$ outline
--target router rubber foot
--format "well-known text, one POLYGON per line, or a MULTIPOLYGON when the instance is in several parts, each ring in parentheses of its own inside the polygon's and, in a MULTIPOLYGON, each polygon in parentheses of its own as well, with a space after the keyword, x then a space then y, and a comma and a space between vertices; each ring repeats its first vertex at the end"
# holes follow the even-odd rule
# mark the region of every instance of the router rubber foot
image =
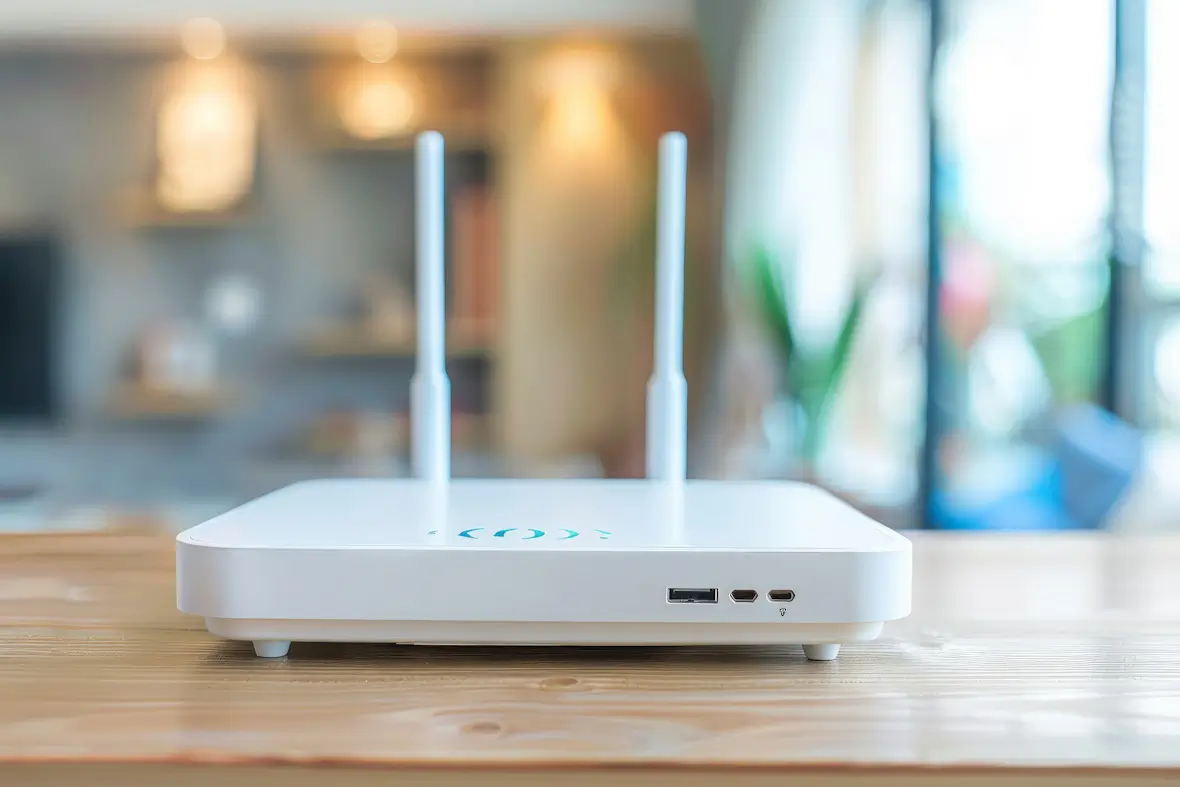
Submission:
POLYGON ((803 645, 804 654, 809 661, 831 661, 836 659, 839 653, 840 645, 836 644, 803 645))
POLYGON ((287 641, 265 640, 259 640, 253 642, 255 652, 258 657, 271 659, 276 658, 282 658, 287 656, 291 642, 287 641))

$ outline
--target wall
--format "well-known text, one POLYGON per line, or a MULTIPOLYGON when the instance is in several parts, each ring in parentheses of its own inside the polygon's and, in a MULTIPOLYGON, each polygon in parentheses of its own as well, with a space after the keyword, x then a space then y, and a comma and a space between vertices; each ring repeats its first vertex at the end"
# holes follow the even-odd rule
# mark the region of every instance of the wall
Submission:
POLYGON ((513 456, 535 458, 573 453, 627 453, 624 463, 642 468, 642 452, 644 387, 651 370, 650 279, 655 250, 643 244, 648 222, 653 215, 658 136, 666 131, 681 129, 690 136, 690 257, 686 283, 687 366, 698 359, 698 329, 709 329, 713 304, 703 296, 711 226, 700 219, 707 194, 712 152, 707 93, 696 49, 681 41, 645 42, 637 47, 520 41, 505 48, 499 88, 505 126, 500 173, 505 214, 504 353, 498 375, 497 392, 506 451, 513 456), (615 444, 639 439, 639 446, 615 444))
POLYGON ((544 0, 338 0, 329 4, 315 0, 161 0, 146 2, 96 3, 91 0, 8 0, 0 5, 0 37, 35 36, 119 35, 171 30, 189 18, 200 16, 216 17, 236 33, 247 31, 269 34, 297 34, 334 28, 343 29, 372 18, 389 18, 408 30, 491 34, 552 32, 598 28, 617 30, 690 30, 693 17, 690 0, 544 0))

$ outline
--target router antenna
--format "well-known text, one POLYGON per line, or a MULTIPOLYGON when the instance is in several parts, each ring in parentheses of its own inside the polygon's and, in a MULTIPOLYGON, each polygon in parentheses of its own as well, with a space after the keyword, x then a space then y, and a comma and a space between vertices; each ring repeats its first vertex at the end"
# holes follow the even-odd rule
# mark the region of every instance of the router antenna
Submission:
POLYGON ((687 387, 683 371, 684 250, 687 176, 687 142, 683 133, 671 132, 662 136, 659 145, 658 203, 656 251, 656 294, 654 368, 647 389, 646 436, 647 478, 666 481, 683 481, 686 473, 687 387))
POLYGON ((444 218, 444 139, 437 131, 427 131, 419 135, 416 142, 416 260, 417 346, 416 367, 411 382, 411 419, 412 469, 414 477, 427 481, 446 482, 450 474, 450 386, 445 363, 444 218))

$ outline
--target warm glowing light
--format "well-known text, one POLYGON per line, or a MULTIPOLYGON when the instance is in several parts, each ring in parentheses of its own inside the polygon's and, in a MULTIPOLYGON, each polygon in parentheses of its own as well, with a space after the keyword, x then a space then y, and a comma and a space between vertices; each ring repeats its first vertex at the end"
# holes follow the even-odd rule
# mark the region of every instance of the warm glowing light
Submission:
POLYGON ((356 44, 359 55, 365 60, 371 63, 378 64, 386 63, 394 57, 398 49, 398 30, 393 24, 379 20, 366 23, 361 27, 356 36, 356 44))
POLYGON ((360 139, 371 140, 389 137, 404 133, 410 129, 414 114, 414 100, 404 81, 396 74, 384 72, 380 73, 362 73, 346 84, 341 94, 338 108, 342 124, 348 133, 360 139))
POLYGON ((575 147, 583 147, 591 145, 602 136, 612 121, 612 113, 605 92, 592 84, 578 84, 560 91, 554 96, 550 109, 550 118, 553 131, 569 145, 575 147))
POLYGON ((536 85, 542 96, 551 97, 570 88, 595 87, 600 90, 612 89, 621 79, 620 65, 610 51, 572 46, 557 49, 547 56, 544 67, 537 69, 536 85))
POLYGON ((213 60, 224 52, 226 45, 226 34, 221 24, 212 18, 197 18, 186 23, 182 29, 181 36, 182 47, 189 56, 199 60, 213 60))
POLYGON ((608 52, 592 49, 571 47, 556 50, 548 57, 544 69, 539 69, 537 86, 542 100, 547 103, 547 129, 553 141, 566 150, 579 150, 584 152, 592 148, 600 147, 618 121, 611 103, 611 91, 618 79, 618 64, 608 52))
POLYGON ((234 69, 205 70, 200 69, 187 75, 167 96, 158 113, 156 196, 165 209, 180 212, 215 211, 230 208, 248 192, 253 181, 255 161, 256 108, 234 69))

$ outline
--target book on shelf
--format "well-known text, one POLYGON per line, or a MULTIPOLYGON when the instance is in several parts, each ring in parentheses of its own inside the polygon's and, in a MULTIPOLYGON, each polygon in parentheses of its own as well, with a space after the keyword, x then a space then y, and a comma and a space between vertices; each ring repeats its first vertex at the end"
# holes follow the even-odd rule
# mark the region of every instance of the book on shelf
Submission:
POLYGON ((453 299, 452 326, 467 340, 489 340, 494 335, 498 316, 499 296, 499 233, 496 205, 491 189, 485 185, 468 185, 457 191, 452 201, 453 239, 452 263, 453 299))

